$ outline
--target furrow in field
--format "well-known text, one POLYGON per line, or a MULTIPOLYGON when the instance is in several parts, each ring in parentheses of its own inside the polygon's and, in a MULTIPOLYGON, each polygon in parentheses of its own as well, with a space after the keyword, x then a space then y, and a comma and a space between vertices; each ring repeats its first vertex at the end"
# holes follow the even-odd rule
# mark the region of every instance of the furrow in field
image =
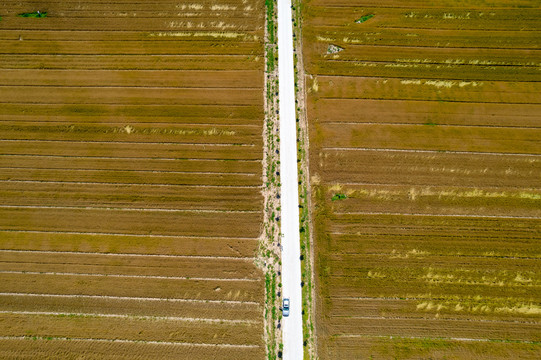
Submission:
POLYGON ((253 186, 260 185, 260 180, 255 173, 248 176, 246 174, 210 173, 160 173, 127 171, 71 170, 56 170, 38 169, 31 172, 20 169, 3 169, 0 180, 9 180, 23 181, 32 180, 57 181, 61 180, 69 182, 77 181, 112 184, 160 184, 183 185, 191 186, 194 185, 207 185, 216 186, 220 185, 229 186, 238 186, 236 185, 253 186))
POLYGON ((261 213, 204 213, 198 212, 178 213, 150 212, 142 216, 138 213, 119 210, 102 211, 98 210, 50 209, 32 209, 2 208, 0 212, 0 230, 66 231, 77 229, 82 232, 90 232, 95 231, 97 223, 102 233, 117 233, 147 235, 179 235, 198 236, 255 237, 259 236, 261 213), (179 222, 184 225, 181 230, 178 226, 179 222), (212 227, 203 226, 212 223, 212 227))
POLYGON ((263 99, 258 89, 241 89, 242 91, 236 89, 204 88, 172 88, 98 87, 73 87, 69 88, 64 86, 33 86, 30 93, 27 86, 0 86, 1 103, 34 104, 59 104, 64 105, 75 104, 104 105, 108 104, 119 105, 128 105, 136 103, 143 105, 190 105, 194 104, 209 105, 227 105, 238 106, 257 105, 262 103, 263 99))
POLYGON ((422 124, 428 126, 455 125, 474 126, 495 126, 538 127, 537 115, 541 110, 540 105, 524 104, 494 104, 462 103, 402 101, 375 100, 371 99, 361 100, 351 100, 331 101, 320 99, 316 102, 312 101, 307 104, 309 114, 325 114, 318 116, 318 123, 333 122, 350 122, 363 123, 367 122, 378 123, 382 122, 393 123, 403 123, 422 124))
POLYGON ((258 247, 258 237, 247 237, 243 234, 233 237, 215 236, 209 235, 195 236, 176 234, 172 235, 142 234, 111 233, 91 231, 86 232, 69 230, 58 231, 28 230, 4 230, 0 230, 2 236, 2 248, 8 250, 64 251, 71 252, 100 253, 124 253, 148 255, 160 255, 165 254, 177 256, 187 256, 217 258, 228 257, 253 260, 258 247))
POLYGON ((5 86, 60 86, 111 87, 115 86, 120 87, 124 86, 143 87, 147 88, 156 87, 203 88, 234 88, 243 89, 263 87, 263 78, 261 72, 256 70, 224 70, 220 71, 206 70, 180 72, 167 70, 157 71, 141 70, 137 71, 101 70, 42 70, 38 69, 32 70, 22 69, 20 70, 4 70, 0 85, 5 86))
POLYGON ((376 125, 358 124, 352 125, 342 124, 338 125, 322 124, 318 130, 327 135, 320 144, 324 148, 329 148, 341 146, 355 148, 380 148, 440 151, 452 151, 506 153, 540 154, 541 134, 538 129, 509 128, 504 130, 492 128, 481 128, 445 127, 412 125, 398 127, 391 125, 376 125))
POLYGON ((234 281, 212 280, 206 281, 187 279, 141 278, 123 277, 63 275, 47 274, 1 273, 0 278, 2 279, 4 292, 13 293, 61 294, 70 295, 81 295, 133 297, 149 297, 212 300, 262 301, 263 295, 261 281, 234 281))
POLYGON ((8 292, 10 293, 0 293, 0 296, 11 297, 40 298, 61 299, 72 299, 93 300, 118 301, 151 302, 150 306, 156 306, 153 304, 157 302, 172 303, 187 303, 200 304, 207 303, 219 306, 237 306, 251 308, 261 306, 260 302, 255 301, 233 300, 217 300, 207 299, 185 298, 168 298, 146 297, 98 295, 66 294, 30 293, 32 292, 24 293, 8 292))
POLYGON ((186 71, 197 70, 259 70, 262 65, 262 60, 258 56, 248 55, 198 55, 194 54, 190 55, 154 55, 150 54, 146 55, 82 55, 78 54, 68 55, 62 54, 62 62, 57 61, 60 56, 44 54, 3 54, 0 58, 0 68, 12 70, 25 69, 68 70, 155 70, 159 71, 174 70, 186 71))
POLYGON ((127 184, 128 185, 116 184, 51 182, 28 181, 30 182, 4 181, 0 190, 0 195, 4 200, 4 205, 39 206, 80 206, 87 207, 105 203, 109 207, 137 208, 156 209, 200 210, 231 211, 257 211, 261 205, 260 192, 260 187, 220 186, 209 187, 201 186, 159 186, 127 184), (20 197, 20 191, 25 191, 25 198, 20 197))
POLYGON ((235 346, 219 344, 199 344, 158 341, 133 341, 121 340, 115 341, 107 340, 40 337, 21 337, 0 337, 0 356, 7 358, 20 357, 33 357, 37 354, 45 356, 55 355, 59 357, 66 356, 79 356, 79 354, 84 353, 85 358, 95 360, 144 360, 150 358, 172 359, 170 358, 185 359, 203 358, 208 359, 222 357, 243 360, 249 360, 264 357, 265 351, 262 346, 235 346))
POLYGON ((127 157, 138 157, 142 156, 158 158, 162 157, 181 159, 252 160, 260 160, 263 153, 253 150, 255 144, 203 143, 198 144, 190 143, 129 142, 83 141, 73 140, 57 141, 32 139, 24 140, 5 140, 0 140, 0 151, 12 155, 38 155, 61 156, 68 154, 72 156, 127 157), (247 147, 251 151, 244 151, 247 147))
POLYGON ((36 311, 9 311, 1 310, 0 314, 25 315, 40 315, 59 316, 86 317, 109 318, 129 319, 133 318, 147 320, 158 320, 186 322, 218 323, 233 324, 255 324, 259 322, 256 320, 235 320, 221 319, 199 318, 190 317, 158 316, 144 316, 142 315, 136 316, 117 314, 87 313, 72 313, 58 312, 36 311))
POLYGON ((259 162, 255 160, 249 161, 234 161, 207 159, 202 160, 196 159, 185 159, 171 158, 167 159, 146 158, 142 157, 138 158, 106 157, 84 156, 73 156, 69 155, 61 156, 33 156, 29 154, 19 156, 15 155, 0 155, 0 168, 50 169, 85 170, 135 171, 164 173, 173 172, 185 173, 189 172, 200 173, 228 173, 245 174, 250 177, 253 174, 257 174, 262 170, 259 162))
MULTIPOLYGON (((6 263, 0 263, 0 270, 0 274, 20 274, 39 275, 70 276, 93 277, 127 278, 153 279, 168 280, 182 280, 205 281, 228 281, 241 282, 245 281, 249 282, 254 281, 259 281, 259 279, 243 278, 209 278, 185 276, 171 276, 149 275, 133 275, 109 273, 100 273, 94 272, 90 273, 68 272, 62 272, 44 271, 41 269, 54 269, 56 266, 44 265, 37 263, 22 264, 20 263, 11 263, 6 265, 6 263), (15 268, 24 270, 1 270, 4 266, 10 269, 15 268), (41 270, 39 271, 31 271, 26 269, 41 270)), ((58 268, 62 269, 71 268, 62 264, 59 264, 58 268)), ((101 269, 98 267, 91 266, 91 269, 96 268, 101 269)), ((117 270, 114 267, 113 270, 117 270)))
POLYGON ((52 312, 116 314, 114 315, 139 316, 176 317, 187 318, 205 318, 213 320, 224 320, 244 322, 263 321, 259 319, 260 305, 256 302, 228 301, 207 301, 203 300, 146 298, 83 296, 11 293, 0 293, 0 303, 5 311, 43 311, 52 312))
POLYGON ((318 177, 324 176, 331 185, 345 183, 353 179, 363 182, 372 183, 429 186, 433 185, 454 186, 471 186, 481 188, 485 186, 515 188, 538 188, 536 180, 541 176, 541 171, 537 165, 539 161, 539 155, 528 154, 502 154, 428 151, 387 149, 383 150, 369 149, 326 149, 317 156, 313 156, 311 162, 319 165, 318 177))
POLYGON ((541 91, 541 83, 502 81, 489 81, 477 82, 449 79, 442 80, 434 79, 419 79, 409 80, 388 78, 384 79, 361 77, 317 77, 318 94, 318 99, 329 99, 329 101, 340 101, 344 99, 355 99, 350 101, 354 102, 358 100, 373 98, 380 100, 424 101, 439 101, 469 103, 481 103, 516 104, 541 105, 541 101, 536 94, 541 91))
POLYGON ((261 340, 257 335, 260 324, 239 324, 215 323, 209 324, 198 322, 183 323, 175 321, 159 320, 148 321, 144 319, 130 318, 126 319, 112 318, 44 315, 0 314, 4 323, 9 322, 10 326, 4 330, 4 336, 22 336, 30 334, 37 336, 47 336, 53 331, 57 337, 76 338, 90 338, 114 341, 113 339, 125 340, 160 341, 164 333, 169 334, 168 341, 183 342, 189 343, 247 345, 257 346, 261 345, 261 340), (85 325, 81 326, 82 321, 85 325))

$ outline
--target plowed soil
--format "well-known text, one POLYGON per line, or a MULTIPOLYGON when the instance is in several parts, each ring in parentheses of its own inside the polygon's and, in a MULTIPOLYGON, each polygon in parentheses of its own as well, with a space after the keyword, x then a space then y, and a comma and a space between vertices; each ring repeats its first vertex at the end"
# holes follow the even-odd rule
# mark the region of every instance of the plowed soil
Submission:
POLYGON ((310 143, 310 165, 316 272, 318 357, 322 359, 536 359, 540 357, 541 305, 541 255, 539 244, 541 237, 541 102, 539 85, 541 70, 539 3, 534 1, 438 1, 313 0, 303 4, 303 48, 310 143))
POLYGON ((261 272, 254 263, 263 220, 262 171, 264 3, 253 1, 228 0, 185 3, 174 1, 142 2, 97 0, 90 3, 51 1, 42 4, 9 0, 0 3, 0 133, 0 338, 0 358, 189 359, 225 358, 246 359, 261 358, 265 355, 263 317, 264 285, 261 272), (20 12, 47 12, 46 18, 22 18, 20 12))

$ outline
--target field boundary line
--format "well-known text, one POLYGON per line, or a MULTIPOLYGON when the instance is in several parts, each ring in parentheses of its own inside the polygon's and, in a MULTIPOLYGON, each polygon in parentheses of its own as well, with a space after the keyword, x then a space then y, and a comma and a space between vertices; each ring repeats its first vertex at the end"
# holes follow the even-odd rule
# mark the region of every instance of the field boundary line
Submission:
POLYGON ((261 189, 262 185, 214 185, 188 184, 184 184, 144 183, 122 183, 100 182, 67 181, 38 180, 0 180, 0 183, 4 182, 7 183, 32 183, 55 184, 66 184, 85 185, 108 186, 136 186, 159 187, 191 187, 200 188, 198 187, 207 188, 232 188, 261 189))
POLYGON ((434 217, 455 217, 478 218, 501 219, 524 219, 541 220, 541 217, 529 216, 521 216, 499 215, 482 215, 460 214, 434 214, 412 213, 403 213, 381 212, 353 212, 343 213, 337 212, 333 215, 343 216, 352 215, 378 215, 401 216, 411 216, 434 217))
MULTIPOLYGON (((67 53, 59 55, 66 56, 93 57, 108 57, 112 56, 127 57, 204 57, 208 58, 209 56, 222 58, 223 57, 232 57, 249 58, 251 54, 188 54, 185 53, 181 54, 93 54, 67 53)), ((23 56, 35 56, 37 57, 44 56, 56 57, 60 54, 50 53, 45 54, 27 53, 0 53, 0 55, 23 56)), ((3 28, 3 30, 16 31, 16 32, 20 31, 20 28, 11 29, 9 28, 3 28)), ((116 32, 113 30, 109 30, 105 31, 101 30, 92 30, 98 32, 109 32, 107 31, 116 32)), ((12 70, 20 70, 20 68, 9 68, 12 70)), ((74 30, 77 31, 93 31, 91 30, 74 30)), ((100 69, 103 70, 118 70, 116 69, 100 69)), ((192 69, 195 71, 199 71, 201 69, 192 69)), ((60 31, 58 30, 48 30, 51 31, 60 31)), ((176 69, 167 69, 171 71, 176 69)), ((234 70, 241 71, 238 69, 231 69, 234 70)), ((92 70, 90 69, 81 69, 84 70, 92 70)), ((131 71, 130 69, 126 69, 124 70, 131 71)), ((154 71, 162 71, 154 69, 154 71)), ((73 31, 71 30, 63 30, 66 31, 73 31)), ((168 41, 175 41, 176 39, 168 41)), ((153 71, 152 68, 148 70, 153 71)), ((147 69, 141 69, 146 71, 147 69)), ((229 72, 229 69, 225 70, 229 72)))
MULTIPOLYGON (((126 102, 113 103, 105 102, 94 102, 90 103, 72 102, 44 102, 34 101, 24 102, 4 101, 0 101, 0 104, 9 105, 36 106, 68 106, 73 105, 96 106, 129 106, 130 104, 126 102)), ((192 105, 187 103, 175 103, 171 105, 175 106, 187 106, 214 107, 218 108, 229 107, 242 107, 246 108, 251 107, 258 107, 260 104, 256 102, 252 103, 235 103, 231 104, 215 103, 197 103, 192 105)), ((155 108, 166 106, 171 104, 164 103, 146 103, 141 105, 146 106, 157 107, 155 108)), ((1 56, 6 54, 0 54, 1 56)))
MULTIPOLYGON (((369 301, 374 300, 394 300, 407 301, 430 300, 441 300, 439 301, 448 300, 459 300, 459 298, 451 298, 451 299, 443 297, 407 297, 409 296, 401 297, 396 296, 378 297, 368 296, 364 297, 348 296, 333 296, 332 299, 347 300, 369 301)), ((494 297, 494 296, 490 299, 507 299, 504 297, 499 296, 494 297)), ((528 300, 524 301, 533 302, 528 300)))
MULTIPOLYGON (((176 122, 172 121, 164 122, 165 121, 157 122, 150 121, 146 120, 154 117, 148 116, 140 116, 137 118, 130 118, 138 125, 166 125, 199 126, 208 126, 230 128, 235 127, 256 128, 260 128, 260 125, 248 123, 229 123, 225 122, 217 124, 218 123, 202 122, 176 122), (139 121, 139 118, 145 118, 146 121, 139 121)), ((50 125, 51 124, 73 124, 73 120, 24 120, 26 119, 11 120, 1 119, 0 123, 37 123, 50 125)), ((85 125, 107 125, 116 126, 125 125, 126 121, 113 122, 111 121, 101 121, 95 117, 88 116, 83 123, 85 125)), ((4 115, 0 114, 0 117, 8 118, 13 115, 4 115)))
POLYGON ((319 99, 324 100, 333 100, 338 101, 351 100, 351 101, 360 100, 389 101, 387 102, 396 101, 423 102, 424 103, 441 103, 442 101, 448 103, 471 104, 494 105, 494 104, 503 105, 541 105, 541 103, 528 103, 514 102, 492 101, 474 101, 466 100, 448 99, 442 100, 436 99, 432 99, 398 98, 372 97, 347 97, 349 98, 341 97, 332 97, 320 96, 319 99))
POLYGON ((178 280, 201 281, 233 282, 258 282, 262 279, 240 278, 213 278, 193 277, 171 276, 149 275, 140 275, 118 274, 85 273, 56 272, 22 271, 0 270, 0 274, 11 274, 34 275, 42 275, 65 276, 97 277, 124 278, 156 279, 161 280, 178 280))
MULTIPOLYGON (((512 29, 490 28, 487 27, 482 29, 483 31, 498 32, 540 32, 540 29, 512 29)), ((412 30, 434 30, 434 27, 422 27, 416 26, 408 27, 392 26, 386 25, 380 28, 386 29, 399 30, 403 30, 407 31, 412 30)), ((475 28, 469 28, 461 27, 459 28, 436 28, 436 30, 441 31, 447 31, 456 33, 463 31, 467 32, 468 31, 475 32, 480 30, 475 28)), ((527 20, 534 20, 532 19, 524 19, 527 20)))
MULTIPOLYGON (((349 186, 374 186, 397 187, 409 187, 407 188, 416 187, 444 188, 445 188, 476 189, 480 186, 468 185, 462 185, 458 186, 452 185, 448 185, 426 184, 418 183, 414 185, 409 184, 385 183, 379 183, 357 182, 340 182, 340 185, 349 186)), ((483 188, 489 188, 508 190, 506 191, 518 189, 532 191, 537 191, 541 190, 541 187, 532 187, 526 188, 519 186, 505 186, 483 185, 483 188)))
POLYGON ((223 348, 260 348, 260 345, 246 344, 219 344, 199 343, 177 342, 156 341, 148 340, 139 340, 117 339, 79 338, 57 337, 20 336, 0 336, 0 340, 32 340, 37 339, 50 341, 54 340, 67 341, 79 341, 96 342, 117 343, 140 344, 165 345, 176 346, 210 347, 223 348))
POLYGON ((134 173, 139 172, 145 173, 166 174, 186 174, 209 175, 235 175, 248 176, 250 177, 258 175, 258 173, 231 172, 207 172, 185 171, 178 171, 156 170, 127 169, 121 169, 94 168, 50 168, 42 167, 44 168, 34 167, 0 167, 0 169, 13 170, 54 170, 77 171, 98 171, 121 172, 130 172, 134 173))
MULTIPOLYGON (((381 75, 382 76, 374 75, 369 76, 359 75, 352 75, 338 74, 334 75, 326 74, 317 75, 317 78, 323 77, 350 78, 360 79, 361 78, 380 79, 411 80, 440 80, 444 78, 428 77, 393 77, 381 75)), ((364 63, 387 64, 408 64, 404 62, 365 60, 351 60, 341 59, 343 60, 328 59, 327 61, 331 62, 354 63, 364 63)), ((479 78, 469 77, 467 81, 492 82, 501 82, 524 83, 539 83, 540 81, 533 80, 531 81, 518 79, 513 81, 509 80, 488 80, 485 78, 479 78)), ((509 67, 519 67, 534 68, 541 67, 541 65, 537 66, 533 65, 532 66, 522 65, 492 65, 490 66, 509 67)), ((444 63, 422 63, 419 65, 447 65, 444 63)), ((455 64, 458 66, 481 66, 483 65, 467 64, 455 64)), ((456 80, 458 79, 450 79, 456 81, 464 81, 464 79, 456 80)), ((539 104, 530 104, 534 106, 539 104)))
MULTIPOLYGON (((169 238, 173 239, 180 238, 203 239, 224 239, 251 240, 258 241, 258 238, 254 237, 227 237, 207 236, 203 235, 199 236, 189 235, 176 235, 140 234, 118 233, 110 233, 88 232, 60 231, 27 230, 7 229, 0 229, 0 232, 28 233, 41 234, 55 234, 78 235, 107 236, 132 237, 165 238, 169 238)), ((255 259, 255 257, 251 257, 249 258, 255 259)))
POLYGON ((148 145, 183 146, 192 146, 215 147, 255 147, 255 144, 227 143, 199 143, 177 142, 144 142, 122 141, 109 141, 89 140, 85 141, 79 140, 64 140, 56 139, 58 140, 44 139, 0 139, 0 142, 34 142, 57 143, 68 143, 91 144, 97 144, 124 145, 122 144, 131 145, 148 145))
POLYGON ((257 214, 261 211, 247 210, 221 210, 199 209, 174 209, 152 208, 118 208, 110 207, 72 206, 53 206, 21 205, 0 205, 0 209, 47 209, 70 210, 84 210, 107 211, 115 211, 138 212, 155 212, 178 213, 222 213, 245 214, 257 214))
POLYGON ((385 152, 403 152, 410 153, 451 154, 461 154, 468 155, 472 154, 479 155, 509 156, 536 157, 541 157, 541 154, 525 153, 511 153, 489 152, 467 151, 444 150, 440 151, 436 150, 405 149, 401 149, 391 148, 387 149, 383 148, 365 148, 361 147, 357 148, 347 147, 322 147, 321 150, 326 151, 362 151, 385 152))
MULTIPOLYGON (((433 77, 423 77, 421 76, 413 78, 409 78, 394 76, 386 76, 364 75, 324 75, 317 75, 317 79, 323 79, 327 78, 332 81, 332 78, 349 78, 357 80, 360 79, 370 79, 377 80, 383 77, 390 80, 441 80, 441 78, 433 77)), ((484 82, 489 83, 515 83, 520 82, 532 83, 536 84, 541 82, 541 80, 537 81, 509 80, 491 80, 483 79, 484 82)), ((387 62, 394 63, 398 62, 403 63, 408 63, 404 61, 387 61, 367 60, 364 62, 387 62)), ((464 79, 458 78, 445 77, 445 80, 460 82, 465 80, 464 79)), ((487 65, 473 64, 451 64, 454 65, 470 65, 485 66, 487 65)), ((426 62, 422 61, 421 64, 441 64, 434 62, 426 62)), ((518 64, 516 65, 498 65, 501 66, 524 66, 529 67, 526 65, 522 65, 518 64)), ((529 65, 535 67, 541 67, 541 61, 538 65, 529 65)), ((359 62, 359 60, 351 60, 355 62, 359 62)), ((497 64, 491 65, 492 66, 498 66, 497 64)), ((448 64, 443 61, 442 64, 448 64)), ((350 61, 348 60, 341 60, 344 61, 350 61)))
POLYGON ((67 158, 72 159, 89 159, 112 160, 145 160, 168 161, 173 161, 171 162, 180 161, 192 161, 211 162, 215 161, 222 162, 228 162, 232 161, 237 162, 247 162, 260 163, 260 160, 250 159, 221 159, 213 158, 215 159, 205 158, 174 158, 152 157, 127 157, 105 156, 85 156, 59 155, 37 154, 0 154, 0 156, 9 157, 27 157, 50 158, 58 158, 63 159, 67 158))
POLYGON ((122 253, 106 253, 92 252, 70 251, 27 250, 7 249, 0 249, 0 252, 8 252, 46 254, 61 254, 82 255, 105 256, 130 257, 145 257, 168 258, 193 259, 231 260, 238 261, 242 261, 253 262, 254 258, 252 257, 239 257, 217 256, 186 255, 155 254, 122 253))
MULTIPOLYGON (((522 47, 504 48, 498 47, 476 46, 470 46, 472 47, 464 46, 446 46, 445 49, 469 49, 474 50, 478 49, 499 50, 505 51, 514 50, 541 51, 538 49, 526 48, 522 47)), ((442 49, 435 46, 424 46, 420 45, 414 46, 394 45, 388 44, 348 44, 348 46, 359 47, 373 46, 374 47, 388 47, 397 48, 420 49, 430 48, 435 49, 442 49)), ((522 31, 520 30, 514 30, 514 32, 519 33, 522 31)), ((455 29, 447 29, 450 31, 458 31, 455 29)), ((67 55, 72 55, 71 53, 67 55)))
POLYGON ((222 319, 202 318, 167 316, 159 316, 137 315, 114 314, 92 313, 55 312, 35 311, 18 311, 0 310, 0 314, 29 315, 61 316, 93 317, 104 318, 114 318, 152 320, 180 321, 189 322, 221 323, 246 324, 257 324, 260 323, 256 320, 222 319))
MULTIPOLYGON (((470 255, 464 254, 434 254, 424 255, 423 259, 429 257, 437 257, 444 258, 442 257, 461 258, 467 258, 490 259, 495 259, 522 260, 527 261, 532 260, 541 260, 541 256, 539 257, 522 257, 518 256, 488 255, 484 255, 474 254, 470 255)), ((340 260, 341 256, 346 256, 350 257, 353 255, 358 255, 358 257, 383 257, 381 256, 388 257, 390 253, 365 253, 361 254, 354 252, 349 253, 347 252, 341 252, 340 255, 336 255, 332 254, 328 257, 333 260, 340 260)), ((329 235, 350 235, 352 234, 343 233, 329 232, 329 235)))
MULTIPOLYGON (((344 9, 342 8, 358 9, 358 7, 349 5, 341 5, 338 4, 334 5, 317 5, 318 8, 331 8, 344 9)), ((427 6, 415 6, 413 9, 418 10, 416 9, 423 10, 442 10, 446 11, 450 9, 449 7, 427 6)), ((378 5, 373 8, 396 9, 412 9, 411 6, 395 6, 385 5, 381 4, 383 5, 378 5)), ((498 10, 515 10, 518 8, 512 7, 491 7, 491 9, 498 10)), ((471 6, 466 9, 477 10, 483 9, 482 7, 471 6)), ((451 9, 459 9, 461 8, 454 7, 451 9)))
MULTIPOLYGON (((374 125, 376 126, 380 125, 399 126, 420 126, 427 127, 426 123, 401 123, 379 122, 366 122, 358 121, 360 122, 346 121, 321 121, 322 126, 327 124, 332 125, 374 125)), ((440 127, 455 127, 478 128, 484 128, 507 129, 534 129, 536 130, 541 129, 541 126, 513 126, 491 125, 478 125, 456 124, 452 124, 438 123, 437 126, 440 127)))
MULTIPOLYGON (((228 69, 190 69, 184 70, 183 68, 182 72, 205 72, 209 73, 218 72, 235 72, 243 75, 248 72, 252 72, 255 75, 259 74, 259 70, 250 70, 228 69)), ((106 69, 97 69, 93 70, 85 69, 78 69, 74 70, 70 69, 55 69, 51 71, 60 72, 90 72, 94 73, 99 72, 132 72, 135 70, 119 69, 108 70, 106 69)), ((46 69, 32 68, 27 69, 17 68, 10 69, 6 68, 2 68, 2 70, 23 71, 34 72, 32 71, 41 72, 47 72, 50 70, 46 69)), ((172 72, 178 70, 145 69, 141 69, 136 72, 158 72, 167 71, 172 72)), ((41 29, 40 32, 53 31, 78 31, 87 32, 87 30, 53 30, 41 29)), ((98 32, 104 32, 103 30, 98 32)))
POLYGON ((170 298, 135 297, 119 296, 97 295, 62 294, 49 294, 27 293, 20 293, 0 292, 0 296, 16 296, 39 297, 68 298, 96 299, 130 301, 150 301, 161 302, 159 301, 168 302, 182 302, 187 303, 191 302, 196 303, 229 304, 230 305, 252 305, 259 306, 260 303, 253 301, 227 300, 192 299, 170 298))
POLYGON ((39 88, 43 88, 80 89, 96 89, 94 88, 102 89, 154 89, 158 90, 163 89, 178 89, 201 90, 212 90, 214 89, 235 91, 240 90, 262 90, 264 87, 203 87, 173 86, 139 86, 131 85, 133 86, 109 85, 105 86, 95 85, 49 85, 37 84, 15 85, 10 85, 0 84, 0 88, 8 88, 19 87, 26 88, 30 87, 39 88))

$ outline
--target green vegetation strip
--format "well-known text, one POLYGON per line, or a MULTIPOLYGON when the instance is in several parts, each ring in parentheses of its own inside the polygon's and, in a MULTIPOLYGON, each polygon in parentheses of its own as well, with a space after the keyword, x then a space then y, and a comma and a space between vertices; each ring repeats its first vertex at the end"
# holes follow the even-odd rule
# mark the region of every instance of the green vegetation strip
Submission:
POLYGON ((375 16, 374 14, 368 14, 363 16, 359 19, 354 22, 358 23, 363 23, 369 20, 375 16))
MULTIPOLYGON (((302 112, 302 108, 296 107, 297 123, 299 175, 300 236, 301 256, 302 305, 303 331, 304 359, 308 360, 314 357, 312 346, 314 339, 313 340, 314 329, 311 315, 313 302, 312 293, 313 288, 312 277, 311 259, 310 236, 310 229, 309 225, 310 221, 309 213, 308 174, 303 172, 303 168, 307 160, 307 155, 305 149, 305 139, 307 135, 303 133, 299 123, 302 112)), ((292 8, 294 17, 294 30, 293 34, 296 48, 300 44, 296 41, 301 38, 302 9, 303 3, 295 0, 292 8)), ((295 90, 297 97, 302 90, 299 86, 300 79, 299 66, 303 66, 295 51, 294 56, 295 78, 295 90)))
POLYGON ((331 200, 333 201, 342 200, 347 198, 348 197, 344 194, 336 193, 338 194, 333 195, 332 199, 331 200))
POLYGON ((274 4, 275 0, 265 0, 265 3, 267 11, 267 27, 268 37, 269 43, 274 44, 275 42, 276 35, 275 34, 275 27, 276 29, 275 22, 275 15, 274 4), (270 18, 273 21, 269 21, 270 18))
MULTIPOLYGON (((276 359, 277 352, 276 347, 276 342, 272 340, 274 340, 276 336, 274 326, 273 326, 277 319, 278 314, 276 304, 275 306, 276 292, 276 273, 267 272, 265 275, 266 297, 266 305, 272 305, 271 312, 272 323, 271 321, 271 328, 272 328, 270 336, 271 340, 267 344, 267 349, 268 359, 272 360, 276 359)), ((266 306, 265 311, 265 316, 269 315, 268 314, 268 310, 269 306, 266 306)))
POLYGON ((47 12, 46 12, 34 11, 36 12, 26 13, 22 13, 18 14, 19 17, 32 18, 43 18, 47 17, 47 12))

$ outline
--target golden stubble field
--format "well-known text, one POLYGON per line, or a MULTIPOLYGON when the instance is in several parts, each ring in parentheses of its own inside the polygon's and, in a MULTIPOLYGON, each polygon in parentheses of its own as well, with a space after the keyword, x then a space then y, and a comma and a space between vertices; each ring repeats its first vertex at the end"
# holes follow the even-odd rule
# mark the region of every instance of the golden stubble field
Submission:
POLYGON ((541 355, 541 245, 541 49, 541 9, 538 1, 429 1, 312 0, 303 4, 303 46, 310 145, 310 170, 313 207, 316 274, 318 356, 322 359, 538 359, 541 355))
POLYGON ((263 328, 264 280, 254 262, 262 226, 263 198, 261 194, 263 145, 263 49, 264 3, 251 0, 194 1, 57 1, 37 2, 8 0, 0 3, 0 276, 0 358, 70 358, 121 359, 222 358, 251 359, 264 357, 263 328), (46 18, 19 17, 37 11, 47 12, 46 18))

